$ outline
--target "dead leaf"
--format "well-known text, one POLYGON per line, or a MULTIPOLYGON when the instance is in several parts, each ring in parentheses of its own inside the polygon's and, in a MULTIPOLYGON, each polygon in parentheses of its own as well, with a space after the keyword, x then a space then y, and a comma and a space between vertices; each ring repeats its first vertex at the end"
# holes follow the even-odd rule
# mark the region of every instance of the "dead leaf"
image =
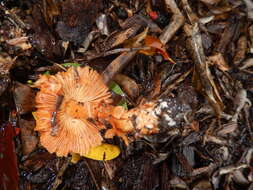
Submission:
POLYGON ((112 33, 103 43, 98 43, 99 51, 103 52, 118 46, 121 45, 127 41, 134 36, 135 36, 139 29, 140 29, 140 25, 136 25, 136 24, 129 27, 130 28, 125 29, 122 31, 112 33))
POLYGON ((33 111, 34 107, 34 101, 35 95, 31 87, 18 82, 15 82, 14 92, 13 92, 15 104, 16 104, 16 107, 19 114, 24 114, 33 111))
POLYGON ((72 42, 79 43, 83 42, 91 30, 92 26, 96 19, 98 15, 98 12, 102 4, 100 1, 94 0, 66 0, 62 5, 62 13, 60 19, 57 24, 56 29, 56 30, 61 38, 65 41, 70 41, 72 42))
POLYGON ((47 25, 52 26, 53 22, 53 19, 56 15, 57 17, 60 13, 57 1, 55 0, 43 0, 43 15, 45 19, 45 23, 46 21, 47 25))
POLYGON ((33 151, 38 143, 38 139, 34 130, 35 124, 35 122, 34 121, 30 121, 22 119, 21 119, 19 123, 21 131, 21 137, 22 147, 23 155, 27 155, 33 151))
POLYGON ((207 58, 209 62, 211 65, 215 65, 222 71, 228 71, 229 69, 229 67, 226 62, 222 54, 218 53, 218 54, 211 56, 210 56, 207 58))
POLYGON ((133 99, 137 98, 139 95, 139 87, 134 80, 125 75, 121 74, 117 74, 114 78, 114 81, 120 85, 125 93, 130 97, 133 99))
POLYGON ((140 50, 139 52, 144 54, 147 55, 153 55, 157 53, 158 52, 163 56, 165 60, 169 61, 175 64, 175 62, 171 59, 166 51, 166 49, 165 49, 163 44, 161 43, 160 39, 152 36, 146 36, 145 39, 145 46, 153 48, 150 50, 140 50))
POLYGON ((43 14, 40 7, 35 5, 34 6, 32 10, 32 18, 30 18, 31 26, 31 28, 33 31, 32 37, 30 42, 33 47, 35 48, 42 54, 49 58, 56 57, 61 57, 63 54, 63 49, 61 40, 57 40, 50 28, 46 23, 44 19, 43 14))
POLYGON ((242 60, 244 60, 246 56, 247 52, 248 40, 246 36, 244 35, 240 37, 237 42, 235 56, 233 58, 233 64, 236 65, 240 64, 242 60))
POLYGON ((10 45, 11 45, 21 48, 22 50, 26 50, 31 48, 32 47, 30 43, 28 41, 28 37, 24 36, 23 37, 19 37, 11 39, 5 42, 8 43, 10 45))
POLYGON ((151 99, 156 97, 160 95, 162 82, 161 75, 162 74, 157 74, 154 79, 154 86, 153 90, 152 90, 150 95, 151 99))

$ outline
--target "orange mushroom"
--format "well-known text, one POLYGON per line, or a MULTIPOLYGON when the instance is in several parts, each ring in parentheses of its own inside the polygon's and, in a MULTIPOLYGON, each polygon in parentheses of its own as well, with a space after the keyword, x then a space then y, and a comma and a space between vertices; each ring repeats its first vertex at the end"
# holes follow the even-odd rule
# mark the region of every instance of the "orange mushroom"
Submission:
POLYGON ((156 116, 155 111, 156 102, 153 101, 149 102, 143 102, 137 107, 128 111, 123 108, 124 107, 118 106, 107 106, 106 108, 102 109, 98 112, 98 118, 102 118, 109 122, 111 124, 112 128, 107 130, 105 136, 107 138, 111 138, 116 135, 122 138, 127 145, 129 144, 128 140, 129 139, 125 136, 130 133, 135 133, 136 136, 147 135, 153 134, 159 132, 158 125, 158 116, 156 116))
POLYGON ((36 96, 36 105, 37 111, 35 112, 36 124, 36 129, 40 134, 40 143, 51 153, 55 153, 59 156, 66 156, 70 153, 77 153, 81 155, 87 154, 91 148, 101 145, 103 139, 100 133, 100 129, 106 129, 106 123, 108 123, 113 127, 106 130, 105 138, 111 138, 116 135, 122 138, 128 146, 128 139, 126 135, 130 133, 144 134, 145 135, 158 132, 158 117, 154 114, 155 102, 150 102, 144 103, 137 107, 129 111, 125 110, 123 107, 110 105, 112 102, 111 95, 108 88, 103 81, 101 76, 95 71, 88 67, 80 68, 69 68, 66 72, 60 72, 53 76, 42 75, 39 80, 35 83, 35 87, 40 89, 36 96))
POLYGON ((36 87, 40 89, 36 97, 37 111, 35 112, 36 122, 36 126, 35 130, 39 131, 41 144, 51 153, 55 152, 59 156, 67 156, 67 154, 73 152, 82 155, 87 154, 90 148, 100 145, 103 139, 99 131, 103 126, 99 124, 100 128, 88 119, 95 117, 95 113, 96 107, 103 103, 111 103, 111 96, 106 85, 105 85, 100 76, 97 72, 88 67, 83 68, 71 68, 66 72, 62 72, 58 73, 54 76, 49 76, 43 75, 35 84, 36 87))

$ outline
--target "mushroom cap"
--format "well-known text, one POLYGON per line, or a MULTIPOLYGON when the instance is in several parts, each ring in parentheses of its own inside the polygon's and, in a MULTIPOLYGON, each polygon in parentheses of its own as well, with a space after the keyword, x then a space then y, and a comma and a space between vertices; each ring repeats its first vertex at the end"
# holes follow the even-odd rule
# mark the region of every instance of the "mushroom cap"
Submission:
POLYGON ((76 68, 70 68, 65 72, 60 72, 55 75, 42 75, 39 80, 35 83, 35 87, 40 89, 35 98, 37 111, 35 112, 36 124, 36 129, 40 134, 40 143, 51 153, 55 153, 59 156, 66 156, 70 153, 77 153, 81 155, 87 154, 90 149, 101 144, 103 139, 99 131, 99 130, 105 126, 94 124, 89 118, 96 118, 96 111, 98 106, 103 103, 108 104, 112 102, 110 93, 107 87, 104 83, 100 75, 94 70, 89 67, 85 67, 83 68, 80 67, 76 68))

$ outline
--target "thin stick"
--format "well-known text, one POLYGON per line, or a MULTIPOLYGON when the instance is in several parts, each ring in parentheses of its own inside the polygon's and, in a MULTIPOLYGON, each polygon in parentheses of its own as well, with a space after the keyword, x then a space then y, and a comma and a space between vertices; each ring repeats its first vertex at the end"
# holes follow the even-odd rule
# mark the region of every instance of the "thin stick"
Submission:
POLYGON ((4 3, 0 4, 0 10, 2 10, 10 21, 11 21, 17 26, 23 29, 24 30, 29 29, 29 28, 16 14, 10 11, 5 7, 2 5, 4 3))
POLYGON ((105 83, 108 84, 109 82, 115 75, 116 74, 122 70, 130 60, 132 60, 135 55, 136 55, 137 51, 135 50, 136 51, 129 52, 125 52, 123 53, 110 63, 110 64, 105 70, 102 75, 105 83))
POLYGON ((166 44, 174 35, 178 30, 184 23, 184 17, 180 11, 177 5, 174 0, 165 0, 165 2, 168 7, 173 13, 172 22, 170 22, 168 26, 166 26, 164 30, 160 36, 159 38, 163 44, 166 44))
POLYGON ((89 164, 85 158, 84 161, 86 165, 93 180, 97 190, 100 190, 100 185, 98 184, 94 174, 89 164))
POLYGON ((134 47, 132 48, 119 48, 104 52, 102 52, 98 54, 90 56, 87 56, 87 57, 83 59, 84 58, 80 59, 77 59, 77 61, 90 61, 94 59, 101 58, 99 57, 104 57, 115 54, 125 52, 129 52, 139 50, 148 50, 152 48, 148 47, 134 47))

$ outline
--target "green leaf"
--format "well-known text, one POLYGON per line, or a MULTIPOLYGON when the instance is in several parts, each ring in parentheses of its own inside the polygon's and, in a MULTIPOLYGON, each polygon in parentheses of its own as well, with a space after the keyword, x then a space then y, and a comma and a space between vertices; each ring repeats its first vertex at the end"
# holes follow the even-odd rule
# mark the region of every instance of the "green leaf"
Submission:
POLYGON ((81 65, 81 64, 73 62, 74 63, 63 63, 62 66, 67 67, 77 67, 81 65))
MULTIPOLYGON (((123 91, 119 85, 113 81, 111 83, 110 81, 109 88, 109 89, 115 93, 116 94, 124 97, 124 95, 125 95, 123 91)), ((128 110, 127 101, 123 98, 118 104, 118 105, 123 107, 127 110, 128 110)))
POLYGON ((119 95, 124 96, 124 93, 121 88, 118 84, 112 81, 111 83, 110 81, 109 88, 109 89, 113 91, 114 93, 119 95))
POLYGON ((50 75, 50 71, 47 71, 42 74, 44 75, 50 75))
POLYGON ((127 111, 128 109, 127 101, 124 99, 123 99, 116 105, 124 107, 127 111))

